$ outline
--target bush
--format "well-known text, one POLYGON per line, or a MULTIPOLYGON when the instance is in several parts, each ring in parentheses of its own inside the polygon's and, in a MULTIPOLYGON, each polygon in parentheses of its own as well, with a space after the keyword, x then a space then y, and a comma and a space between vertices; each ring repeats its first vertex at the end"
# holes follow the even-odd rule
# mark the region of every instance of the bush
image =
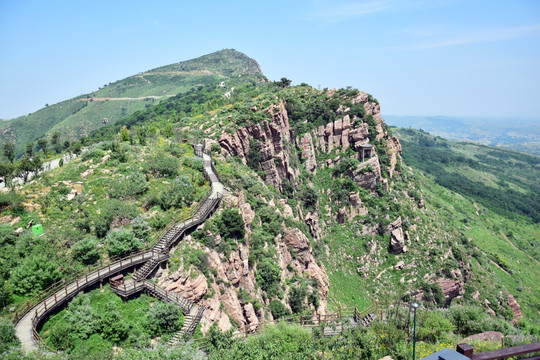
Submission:
POLYGON ((237 210, 228 209, 224 209, 217 223, 218 228, 221 235, 226 238, 243 238, 245 233, 244 222, 242 217, 237 210))
POLYGON ((129 327, 123 320, 120 315, 117 305, 113 302, 109 302, 106 306, 106 310, 101 314, 99 324, 100 329, 102 334, 104 338, 114 343, 117 343, 126 338, 128 334, 129 327))
POLYGON ((131 223, 132 231, 135 237, 145 242, 149 240, 150 240, 151 228, 145 216, 137 216, 131 223))
POLYGON ((111 183, 110 188, 110 196, 114 198, 118 198, 122 199, 124 198, 142 194, 146 192, 148 185, 145 176, 139 172, 135 172, 121 179, 115 180, 111 183))
POLYGON ((275 299, 270 302, 269 307, 271 312, 274 319, 277 319, 288 316, 291 314, 290 310, 280 301, 276 299, 275 299))
POLYGON ((17 294, 23 295, 36 294, 42 290, 47 288, 60 279, 59 264, 54 261, 45 254, 37 254, 23 259, 21 263, 11 271, 10 283, 13 285, 13 291, 17 294))
POLYGON ((167 210, 173 207, 180 207, 190 205, 193 201, 195 197, 196 190, 191 181, 187 176, 180 176, 173 182, 172 186, 169 186, 160 193, 158 197, 158 202, 160 206, 163 210, 167 210))
POLYGON ((307 209, 313 209, 317 203, 318 197, 317 193, 315 189, 309 186, 303 186, 300 192, 299 196, 300 198, 304 203, 307 209))
POLYGON ((117 257, 121 256, 138 249, 142 247, 142 241, 134 236, 135 235, 124 228, 121 228, 117 230, 112 230, 107 233, 106 241, 107 245, 107 251, 111 257, 117 257))
POLYGON ((90 297, 84 293, 79 293, 72 301, 69 305, 66 315, 66 321, 70 326, 70 336, 75 339, 86 339, 91 335, 99 330, 99 317, 96 311, 90 306, 90 297))
POLYGON ((11 348, 19 345, 20 342, 16 335, 14 325, 6 319, 0 318, 0 354, 7 352, 11 348))
POLYGON ((148 328, 153 336, 160 336, 164 334, 171 334, 180 330, 183 323, 183 315, 180 307, 172 303, 156 302, 147 314, 148 328))
MULTIPOLYGON (((180 163, 178 159, 167 155, 164 153, 159 153, 154 156, 145 159, 145 171, 154 173, 154 175, 158 177, 162 176, 169 177, 174 177, 178 175, 180 163)), ((201 169, 202 167, 202 161, 201 163, 201 169)))
POLYGON ((98 250, 98 239, 88 236, 87 236, 73 245, 71 249, 73 258, 78 261, 85 265, 89 265, 93 264, 98 261, 100 256, 98 250))
POLYGON ((449 334, 454 330, 454 326, 450 320, 445 316, 441 313, 436 311, 424 311, 426 312, 421 312, 418 320, 419 326, 417 335, 417 339, 421 341, 436 342, 440 342, 444 341, 449 334))
POLYGON ((281 274, 281 269, 277 263, 273 259, 269 258, 264 258, 266 259, 261 260, 257 266, 256 278, 257 282, 261 289, 267 293, 269 297, 278 296, 281 292, 280 286, 281 274))
POLYGON ((289 306, 290 306, 293 313, 300 313, 303 311, 304 307, 304 300, 307 294, 307 289, 303 286, 300 286, 296 287, 292 287, 292 288, 289 295, 289 306))

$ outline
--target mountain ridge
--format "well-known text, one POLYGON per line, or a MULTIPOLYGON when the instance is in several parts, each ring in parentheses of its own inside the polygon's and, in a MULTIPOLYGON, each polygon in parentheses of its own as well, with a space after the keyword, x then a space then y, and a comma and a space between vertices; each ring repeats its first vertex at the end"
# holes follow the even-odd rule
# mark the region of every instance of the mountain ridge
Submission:
POLYGON ((215 86, 228 79, 237 82, 244 78, 254 77, 262 81, 267 81, 256 60, 250 58, 246 55, 233 49, 226 49, 196 58, 152 69, 111 83, 98 90, 50 105, 35 112, 0 123, 0 143, 9 142, 15 143, 17 155, 21 155, 26 144, 45 136, 50 138, 57 131, 62 142, 74 140, 81 136, 87 136, 91 131, 130 115, 134 112, 166 99, 186 92, 195 87, 202 86, 215 86))

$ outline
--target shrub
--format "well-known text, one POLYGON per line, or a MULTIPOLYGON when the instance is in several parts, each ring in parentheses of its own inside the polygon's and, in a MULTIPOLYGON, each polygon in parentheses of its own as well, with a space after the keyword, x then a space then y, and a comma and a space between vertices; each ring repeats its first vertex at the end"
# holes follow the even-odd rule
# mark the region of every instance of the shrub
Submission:
POLYGON ((87 236, 73 245, 71 249, 73 258, 78 261, 85 265, 89 265, 93 264, 99 260, 98 243, 98 239, 88 236, 87 236))
POLYGON ((107 245, 107 250, 110 256, 115 257, 124 255, 130 252, 138 249, 142 247, 142 241, 134 236, 135 235, 124 228, 121 228, 117 230, 112 230, 107 233, 106 241, 107 245))
POLYGON ((269 258, 262 259, 257 266, 256 278, 257 282, 261 289, 267 293, 269 297, 278 296, 281 291, 279 286, 281 278, 281 269, 277 263, 273 259, 269 258))
POLYGON ((137 216, 131 223, 132 231, 135 237, 141 240, 146 242, 150 239, 151 229, 145 216, 137 216))
POLYGON ((16 335, 14 325, 9 321, 0 317, 0 354, 8 351, 12 347, 19 346, 20 342, 16 335))
POLYGON ((106 306, 106 308, 100 316, 99 327, 102 335, 106 339, 114 343, 117 343, 126 338, 128 334, 129 327, 123 320, 119 312, 117 305, 113 302, 109 302, 106 306))
POLYGON ((120 199, 137 195, 145 193, 148 187, 146 179, 144 175, 138 172, 135 172, 122 179, 114 180, 110 186, 111 190, 109 195, 114 198, 120 198, 120 199))
POLYGON ((224 209, 222 212, 217 224, 221 236, 228 238, 243 238, 245 233, 244 222, 242 217, 237 210, 228 209, 224 209))
POLYGON ((11 271, 11 275, 10 282, 13 286, 13 291, 17 294, 24 295, 31 294, 35 294, 53 284, 60 279, 59 264, 54 261, 45 254, 41 253, 34 256, 25 257, 20 264, 11 271))
MULTIPOLYGON (((145 159, 145 171, 154 173, 155 176, 160 177, 160 176, 171 177, 171 178, 177 175, 179 171, 180 162, 177 158, 169 156, 164 153, 159 153, 154 156, 149 157, 145 159)), ((202 162, 201 167, 202 169, 202 162)))
POLYGON ((75 339, 86 339, 99 329, 99 317, 96 311, 90 306, 90 299, 88 295, 83 293, 79 293, 68 306, 69 311, 66 314, 67 323, 71 325, 71 331, 70 335, 75 339))
POLYGON ((301 190, 299 196, 300 198, 304 203, 307 209, 313 209, 317 203, 318 197, 317 193, 315 189, 309 186, 303 186, 301 190))
POLYGON ((189 205, 193 202, 195 195, 196 190, 191 181, 187 176, 180 176, 173 182, 172 186, 169 186, 160 193, 158 197, 158 202, 160 206, 163 210, 167 210, 172 207, 180 207, 189 205))
POLYGON ((153 336, 159 336, 163 334, 170 334, 179 331, 182 326, 183 320, 182 312, 180 307, 172 303, 156 302, 153 307, 149 310, 147 314, 148 328, 153 336))
POLYGON ((449 333, 450 333, 454 330, 454 326, 450 320, 445 316, 441 313, 436 311, 429 311, 421 312, 418 320, 419 320, 418 340, 432 342, 440 342, 445 340, 449 333))
POLYGON ((277 319, 288 316, 291 314, 290 310, 280 301, 276 299, 275 299, 270 302, 269 307, 271 312, 274 319, 277 319))
POLYGON ((304 300, 307 294, 307 289, 303 286, 300 286, 296 287, 292 287, 292 288, 289 295, 289 306, 290 306, 293 313, 300 313, 303 311, 304 307, 304 300))

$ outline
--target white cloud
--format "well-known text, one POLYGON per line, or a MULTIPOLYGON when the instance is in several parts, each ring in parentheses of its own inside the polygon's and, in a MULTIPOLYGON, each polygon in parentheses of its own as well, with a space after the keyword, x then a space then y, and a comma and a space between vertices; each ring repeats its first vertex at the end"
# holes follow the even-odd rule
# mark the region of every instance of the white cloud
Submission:
POLYGON ((316 5, 317 8, 306 14, 310 18, 324 21, 328 23, 335 23, 357 17, 373 14, 387 10, 393 7, 394 2, 389 0, 372 0, 374 1, 352 2, 344 3, 335 5, 334 3, 324 6, 316 5))
POLYGON ((431 49, 477 43, 490 42, 519 38, 521 38, 540 33, 540 24, 534 24, 534 25, 497 29, 488 30, 471 33, 427 43, 414 45, 413 46, 397 47, 399 49, 414 50, 431 49))

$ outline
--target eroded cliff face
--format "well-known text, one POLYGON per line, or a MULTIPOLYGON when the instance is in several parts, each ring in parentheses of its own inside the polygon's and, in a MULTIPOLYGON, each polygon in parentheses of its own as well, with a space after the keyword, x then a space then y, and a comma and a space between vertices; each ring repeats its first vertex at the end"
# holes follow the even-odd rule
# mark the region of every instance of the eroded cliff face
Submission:
MULTIPOLYGON (((331 189, 317 189, 318 196, 330 199, 323 207, 318 201, 311 207, 305 207, 295 198, 290 205, 285 193, 292 185, 297 196, 300 188, 313 187, 312 180, 321 172, 337 177, 342 181, 347 178, 376 197, 381 191, 392 193, 393 179, 401 168, 401 143, 389 133, 381 116, 379 104, 370 100, 368 94, 361 92, 353 97, 344 99, 335 113, 335 120, 297 135, 292 126, 285 99, 264 108, 253 107, 249 110, 258 121, 237 127, 225 126, 225 131, 221 131, 222 123, 210 125, 204 133, 211 139, 206 141, 209 148, 219 144, 219 152, 213 155, 222 162, 233 156, 255 170, 265 186, 271 186, 283 194, 281 199, 268 200, 258 194, 257 198, 281 217, 280 233, 264 246, 275 250, 273 257, 280 269, 280 285, 283 291, 278 300, 290 311, 291 282, 299 277, 306 280, 308 293, 318 294, 316 303, 304 298, 304 307, 316 314, 327 313, 330 282, 326 267, 314 255, 313 246, 323 247, 322 241, 328 235, 328 226, 332 221, 345 225, 361 221, 356 235, 372 239, 367 246, 370 250, 355 259, 356 272, 366 280, 374 275, 374 282, 381 281, 386 269, 380 268, 384 261, 384 253, 400 254, 408 251, 415 225, 408 223, 405 230, 401 216, 391 218, 382 208, 373 214, 369 204, 363 202, 359 192, 351 192, 344 198, 335 199, 331 189), (307 233, 286 223, 285 218, 307 224, 307 233), (254 157, 258 162, 253 168, 254 157)), ((208 307, 201 327, 206 331, 215 322, 221 330, 247 327, 271 319, 273 314, 269 311, 270 301, 277 299, 267 295, 258 282, 257 261, 250 260, 253 250, 250 242, 254 225, 261 226, 257 208, 248 202, 244 193, 232 187, 221 207, 238 209, 245 225, 246 238, 236 240, 233 250, 226 255, 196 242, 187 243, 207 254, 210 272, 202 275, 194 266, 182 265, 175 272, 163 271, 159 278, 160 284, 208 307)), ((452 276, 427 279, 433 283, 439 283, 447 302, 462 294, 464 285, 469 275, 468 265, 463 264, 452 276)), ((406 265, 400 260, 394 268, 404 271, 414 271, 414 262, 406 265)), ((210 230, 207 235, 213 237, 216 244, 223 240, 210 230)), ((235 123, 235 113, 231 113, 225 124, 235 123)))
MULTIPOLYGON (((256 214, 246 201, 244 193, 240 192, 238 196, 228 194, 223 201, 231 207, 241 209, 247 232, 245 238, 236 241, 237 250, 232 250, 228 256, 206 247, 188 235, 178 247, 200 250, 207 254, 209 272, 205 276, 194 266, 182 262, 177 270, 171 271, 167 268, 159 271, 157 275, 159 285, 203 306, 207 307, 202 324, 202 331, 206 332, 214 322, 220 329, 225 331, 234 327, 242 329, 247 326, 256 325, 263 321, 272 319, 272 313, 266 310, 271 300, 265 296, 256 281, 257 267, 249 264, 250 250, 249 236, 250 226, 256 214), (265 305, 255 311, 254 303, 265 305)), ((320 300, 318 306, 306 303, 314 314, 323 314, 327 312, 327 301, 329 286, 329 281, 324 265, 320 265, 313 256, 313 250, 309 239, 298 229, 284 226, 283 233, 275 237, 273 245, 277 251, 278 264, 282 270, 281 279, 283 286, 283 305, 290 310, 288 303, 291 288, 284 284, 298 275, 312 279, 312 291, 317 293, 320 300)), ((220 236, 212 235, 217 245, 221 240, 220 236)), ((172 249, 170 254, 174 254, 177 249, 172 249)))
MULTIPOLYGON (((277 106, 273 105, 263 111, 271 116, 273 121, 264 121, 259 124, 255 124, 245 127, 240 127, 234 134, 222 133, 219 142, 223 150, 227 156, 238 156, 245 165, 247 156, 250 152, 250 139, 256 140, 260 147, 260 164, 266 175, 266 183, 270 184, 280 190, 282 179, 286 178, 292 181, 295 181, 295 171, 291 168, 289 151, 285 147, 291 142, 290 130, 290 126, 286 109, 282 101, 277 106)), ((252 111, 258 111, 255 107, 252 111)))

